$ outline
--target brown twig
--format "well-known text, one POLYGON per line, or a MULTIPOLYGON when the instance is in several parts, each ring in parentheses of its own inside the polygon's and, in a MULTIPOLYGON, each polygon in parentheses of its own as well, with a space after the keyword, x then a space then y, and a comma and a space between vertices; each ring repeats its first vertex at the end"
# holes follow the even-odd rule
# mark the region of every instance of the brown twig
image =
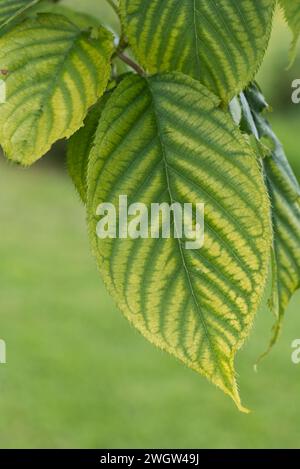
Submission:
POLYGON ((122 52, 118 52, 117 55, 120 59, 138 73, 139 75, 144 76, 145 74, 144 70, 135 62, 130 58, 122 52))

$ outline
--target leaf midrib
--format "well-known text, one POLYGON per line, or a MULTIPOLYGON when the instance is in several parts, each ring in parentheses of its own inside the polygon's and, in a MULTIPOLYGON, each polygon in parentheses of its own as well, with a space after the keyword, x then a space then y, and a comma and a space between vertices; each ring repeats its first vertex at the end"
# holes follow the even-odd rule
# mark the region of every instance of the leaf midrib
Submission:
MULTIPOLYGON (((185 259, 181 243, 179 237, 176 238, 181 259, 182 263, 186 276, 187 281, 191 294, 202 324, 207 342, 212 353, 215 357, 215 362, 221 373, 224 378, 223 371, 219 364, 217 357, 217 353, 214 347, 206 322, 202 311, 196 297, 195 292, 192 281, 185 259)), ((151 98, 151 105, 155 117, 155 121, 157 130, 157 134, 162 153, 162 157, 163 165, 165 170, 165 174, 167 185, 167 190, 170 200, 171 204, 175 202, 175 199, 173 198, 168 170, 168 165, 165 147, 160 126, 158 115, 156 108, 156 104, 154 94, 152 90, 150 81, 146 77, 145 79, 147 83, 151 98)), ((176 223, 173 228, 176 230, 176 223)))

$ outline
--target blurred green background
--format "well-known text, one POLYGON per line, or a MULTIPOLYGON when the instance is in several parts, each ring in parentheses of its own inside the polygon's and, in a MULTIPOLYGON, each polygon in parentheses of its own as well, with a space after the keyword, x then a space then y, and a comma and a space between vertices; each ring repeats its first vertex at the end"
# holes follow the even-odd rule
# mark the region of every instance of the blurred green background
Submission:
MULTIPOLYGON (((11 165, 0 158, 0 301, 1 323, 0 336, 7 344, 7 365, 0 365, 0 448, 64 448, 131 447, 259 448, 300 447, 300 367, 291 363, 291 342, 300 336, 300 294, 295 296, 287 313, 284 330, 278 345, 255 373, 252 367, 259 353, 264 350, 269 340, 272 318, 264 301, 258 316, 252 335, 236 359, 243 402, 253 410, 250 415, 239 414, 230 400, 203 379, 145 341, 123 318, 114 306, 102 284, 90 253, 86 234, 84 210, 66 173, 62 151, 59 156, 52 155, 44 159, 33 168, 26 170, 11 165)), ((291 105, 291 81, 300 77, 300 61, 287 71, 287 53, 291 36, 281 17, 277 15, 273 36, 266 59, 258 79, 274 109, 271 119, 277 132, 284 143, 296 173, 300 177, 299 124, 300 106, 291 105)), ((114 23, 114 19, 104 1, 86 0, 85 10, 96 14, 106 22, 114 23)), ((76 0, 70 0, 63 3, 76 6, 76 0)))

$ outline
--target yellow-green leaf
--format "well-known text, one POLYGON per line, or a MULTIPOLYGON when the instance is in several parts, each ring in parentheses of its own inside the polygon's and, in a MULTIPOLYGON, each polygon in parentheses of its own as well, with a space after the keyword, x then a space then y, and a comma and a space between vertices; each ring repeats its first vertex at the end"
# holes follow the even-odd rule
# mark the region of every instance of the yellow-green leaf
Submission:
POLYGON ((234 369, 234 356, 249 333, 266 281, 271 239, 269 203, 260 169, 254 153, 227 113, 219 110, 220 100, 196 80, 177 72, 159 75, 149 78, 132 75, 123 80, 107 103, 101 118, 90 159, 88 173, 88 219, 91 241, 101 274, 110 293, 125 316, 149 341, 172 354, 191 368, 203 375, 233 398, 242 411, 234 369), (202 249, 186 250, 185 239, 168 238, 146 239, 100 239, 96 233, 98 221, 97 208, 105 202, 114 204, 118 213, 119 195, 128 195, 128 204, 136 202, 145 203, 149 210, 152 203, 205 203, 205 241, 202 249))
POLYGON ((40 14, 36 17, 27 19, 0 38, 0 69, 8 70, 6 81, 7 93, 6 103, 0 105, 0 142, 4 151, 8 158, 26 165, 33 163, 47 152, 55 141, 72 135, 82 124, 88 110, 104 92, 110 76, 110 59, 113 49, 113 39, 111 33, 101 27, 92 32, 83 31, 63 16, 52 14, 40 14))
POLYGON ((136 56, 143 66, 151 73, 176 70, 186 73, 199 80, 223 99, 227 103, 252 80, 262 61, 268 44, 272 23, 275 0, 121 0, 120 7, 124 25, 130 43, 136 56))
POLYGON ((297 45, 300 34, 300 0, 279 0, 284 12, 287 21, 292 31, 293 35, 293 40, 290 53, 290 59, 291 65, 296 57, 297 49, 297 45))

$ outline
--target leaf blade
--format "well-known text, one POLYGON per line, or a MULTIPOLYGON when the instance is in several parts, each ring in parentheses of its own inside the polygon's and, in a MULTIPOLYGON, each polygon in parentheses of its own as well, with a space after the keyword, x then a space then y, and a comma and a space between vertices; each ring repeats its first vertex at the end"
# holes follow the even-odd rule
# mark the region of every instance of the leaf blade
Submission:
POLYGON ((257 161, 245 141, 227 115, 218 109, 220 100, 194 80, 179 73, 154 76, 148 79, 136 76, 127 77, 117 88, 108 102, 99 125, 89 164, 88 177, 88 223, 92 246, 104 282, 123 313, 150 342, 174 355, 190 367, 205 376, 233 398, 239 408, 243 410, 238 394, 233 363, 235 354, 248 334, 260 299, 266 278, 270 237, 269 207, 257 161), (204 248, 196 252, 184 251, 178 239, 99 239, 96 234, 98 219, 96 213, 99 203, 110 202, 116 206, 120 194, 128 194, 128 202, 159 203, 177 201, 184 203, 204 201, 206 205, 206 239, 204 248), (247 220, 247 215, 252 220, 260 220, 254 228, 247 220), (248 207, 249 192, 256 211, 248 207), (228 170, 228 189, 222 175, 228 170), (218 193, 212 194, 212 186, 217 183, 218 193), (249 181, 248 173, 253 175, 254 183, 249 181), (239 180, 239 189, 234 183, 239 180))
POLYGON ((244 88, 252 80, 260 65, 267 47, 271 30, 272 20, 275 4, 274 0, 221 0, 217 1, 193 0, 184 1, 178 0, 121 0, 120 9, 126 33, 135 54, 143 66, 151 73, 173 71, 181 71, 199 80, 212 91, 217 94, 227 103, 244 88))
POLYGON ((29 18, 0 38, 0 66, 9 72, 6 79, 7 97, 5 104, 1 104, 0 121, 0 141, 4 151, 8 158, 26 165, 31 164, 45 154, 56 140, 70 137, 82 124, 89 107, 93 105, 102 94, 108 82, 110 71, 110 57, 113 50, 112 35, 103 28, 98 28, 96 37, 90 31, 83 31, 63 16, 43 13, 34 18, 29 18))
POLYGON ((77 131, 68 141, 67 158, 67 162, 69 173, 78 192, 83 203, 86 204, 87 188, 87 174, 89 157, 94 141, 94 139, 99 122, 101 116, 106 103, 111 93, 106 93, 90 111, 87 116, 84 122, 84 126, 77 131))

